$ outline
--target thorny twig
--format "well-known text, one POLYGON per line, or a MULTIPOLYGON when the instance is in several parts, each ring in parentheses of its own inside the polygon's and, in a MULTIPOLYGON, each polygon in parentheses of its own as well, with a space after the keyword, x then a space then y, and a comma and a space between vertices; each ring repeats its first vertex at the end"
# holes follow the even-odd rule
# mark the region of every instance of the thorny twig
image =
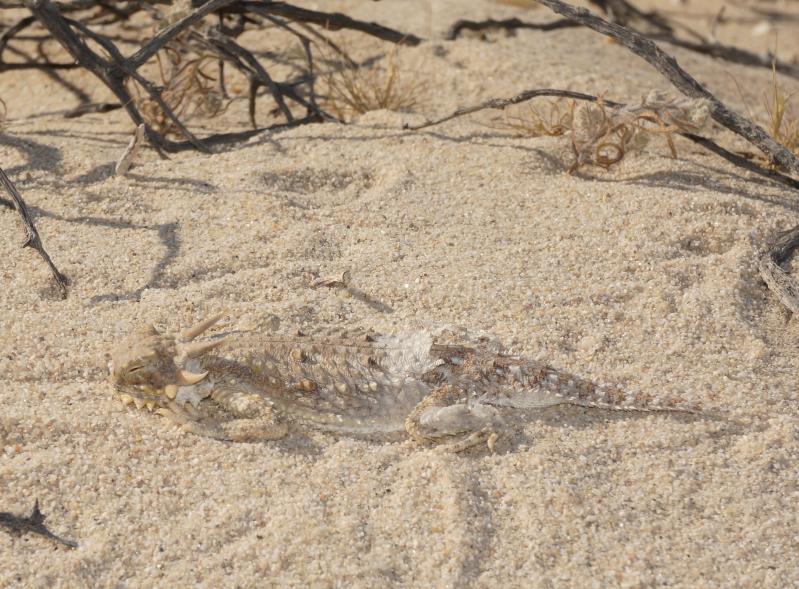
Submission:
POLYGON ((27 238, 21 247, 30 247, 35 249, 48 266, 57 285, 62 298, 66 298, 67 292, 68 279, 57 268, 44 248, 24 200, 2 168, 0 168, 0 182, 11 197, 15 208, 20 216, 24 226, 27 238))
POLYGON ((29 533, 36 534, 71 548, 78 548, 77 542, 65 539, 51 532, 44 524, 45 516, 40 512, 38 499, 36 499, 32 510, 30 514, 26 516, 19 516, 6 512, 0 512, 0 527, 4 527, 11 533, 20 535, 24 533, 29 533))
MULTIPOLYGON (((554 89, 536 89, 522 92, 513 97, 505 98, 494 98, 472 106, 460 108, 446 116, 417 125, 405 125, 404 128, 410 130, 417 130, 437 125, 462 116, 488 109, 501 110, 507 107, 527 101, 537 97, 549 97, 570 98, 595 102, 599 99, 594 96, 578 92, 554 89)), ((619 107, 623 104, 606 100, 605 105, 612 107, 619 107)))

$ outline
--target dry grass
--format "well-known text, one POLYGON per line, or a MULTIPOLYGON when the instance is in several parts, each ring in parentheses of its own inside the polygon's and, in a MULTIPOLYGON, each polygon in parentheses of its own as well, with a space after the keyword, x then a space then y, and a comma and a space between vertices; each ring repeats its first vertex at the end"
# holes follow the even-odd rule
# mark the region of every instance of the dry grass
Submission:
MULTIPOLYGON (((155 56, 160 82, 161 98, 183 124, 194 118, 213 117, 223 114, 229 103, 220 91, 218 58, 206 53, 192 41, 192 30, 188 30, 171 41, 155 56)), ((161 135, 181 135, 172 118, 168 117, 157 101, 134 82, 128 81, 137 107, 147 123, 161 135)), ((156 22, 153 33, 157 32, 190 12, 191 4, 189 0, 176 0, 162 11, 156 11, 153 16, 156 22)))
POLYGON ((5 128, 5 124, 7 115, 7 107, 4 101, 0 97, 0 132, 5 128))
POLYGON ((423 83, 411 78, 410 74, 400 68, 397 46, 384 60, 384 64, 376 64, 369 67, 348 65, 337 61, 338 69, 330 72, 323 77, 327 92, 323 101, 327 109, 341 120, 348 121, 357 116, 375 110, 409 111, 418 105, 425 88, 423 83))
POLYGON ((571 131, 573 125, 575 102, 570 100, 566 107, 563 100, 549 101, 546 107, 547 112, 528 103, 524 112, 518 113, 510 109, 504 110, 504 119, 498 126, 504 129, 510 130, 521 136, 530 137, 553 136, 561 136, 571 131))
MULTIPOLYGON (((764 125, 771 137, 799 157, 799 116, 791 103, 797 92, 790 93, 786 95, 780 83, 776 69, 776 56, 772 66, 772 77, 770 87, 763 95, 763 108, 766 114, 753 112, 737 79, 732 78, 738 90, 739 95, 748 113, 749 119, 764 125)), ((777 171, 780 167, 764 154, 746 151, 739 153, 765 168, 777 171)), ((774 55, 777 51, 775 46, 774 55)))
POLYGON ((786 95, 780 86, 775 66, 772 68, 772 81, 770 95, 766 97, 765 106, 769 121, 769 131, 772 137, 795 154, 799 155, 799 121, 790 104, 796 93, 786 95))

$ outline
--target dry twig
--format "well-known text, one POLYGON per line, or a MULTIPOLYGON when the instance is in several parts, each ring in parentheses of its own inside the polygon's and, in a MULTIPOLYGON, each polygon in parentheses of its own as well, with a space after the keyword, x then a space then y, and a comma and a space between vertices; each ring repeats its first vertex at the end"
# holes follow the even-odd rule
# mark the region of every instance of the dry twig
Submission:
POLYGON ((141 124, 136 129, 128 145, 115 166, 115 174, 119 176, 124 176, 132 165, 132 162, 144 138, 145 125, 141 124))
POLYGON ((48 266, 60 292, 62 298, 66 298, 67 292, 68 279, 57 268, 44 248, 24 200, 2 168, 0 168, 0 183, 11 196, 14 206, 18 213, 22 221, 27 237, 22 247, 29 247, 34 248, 48 266))
POLYGON ((517 18, 512 18, 501 20, 488 19, 483 21, 459 20, 454 23, 450 28, 446 36, 446 40, 454 40, 458 38, 466 31, 477 32, 481 32, 489 30, 501 29, 509 32, 509 34, 519 29, 528 30, 550 31, 568 28, 580 27, 580 23, 566 19, 562 19, 547 23, 534 23, 523 21, 517 18))

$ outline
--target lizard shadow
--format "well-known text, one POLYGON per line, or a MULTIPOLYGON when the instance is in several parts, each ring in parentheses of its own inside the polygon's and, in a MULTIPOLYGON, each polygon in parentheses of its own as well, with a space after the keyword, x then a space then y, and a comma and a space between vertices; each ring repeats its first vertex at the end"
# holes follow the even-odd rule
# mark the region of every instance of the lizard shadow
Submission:
MULTIPOLYGON (((751 429, 723 416, 681 413, 662 411, 622 411, 581 406, 561 405, 540 409, 517 409, 501 413, 506 434, 500 440, 500 453, 513 453, 525 450, 534 445, 538 435, 529 432, 531 428, 564 429, 580 431, 591 430, 615 423, 646 419, 651 419, 656 415, 663 419, 686 426, 708 421, 721 424, 718 430, 709 434, 706 430, 685 429, 684 435, 696 440, 714 436, 720 438, 731 438, 751 433, 751 429)), ((671 448, 671 445, 662 445, 663 449, 671 448)), ((678 444, 684 446, 684 440, 678 444)))
POLYGON ((674 445, 655 441, 650 442, 647 446, 664 450, 685 445, 685 438, 696 441, 710 437, 729 440, 751 433, 752 429, 733 421, 713 416, 658 412, 627 412, 570 406, 561 406, 541 409, 515 409, 501 412, 502 426, 499 439, 493 452, 486 444, 477 444, 459 452, 452 452, 447 449, 446 442, 438 444, 422 444, 411 441, 405 431, 386 433, 342 433, 329 431, 319 426, 304 424, 291 429, 288 435, 280 440, 263 442, 280 448, 282 452, 311 459, 322 458, 331 446, 341 441, 361 443, 372 451, 387 445, 405 446, 401 454, 406 457, 413 453, 431 451, 477 459, 494 454, 503 455, 529 451, 540 437, 533 431, 542 428, 553 430, 581 431, 599 428, 609 424, 633 420, 650 419, 656 413, 672 422, 687 426, 710 419, 724 424, 716 431, 694 430, 688 427, 680 433, 670 434, 669 438, 675 440, 674 445))

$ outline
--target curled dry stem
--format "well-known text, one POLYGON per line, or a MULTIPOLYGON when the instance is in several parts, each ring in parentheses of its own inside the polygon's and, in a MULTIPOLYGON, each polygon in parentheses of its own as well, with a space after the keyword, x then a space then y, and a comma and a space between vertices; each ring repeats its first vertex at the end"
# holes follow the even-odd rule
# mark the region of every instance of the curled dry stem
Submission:
POLYGON ((534 107, 529 106, 526 116, 506 114, 503 126, 528 136, 569 136, 574 160, 567 172, 571 173, 586 165, 598 166, 606 169, 618 163, 629 153, 641 149, 652 135, 663 136, 673 157, 678 156, 673 137, 675 133, 699 131, 707 118, 707 107, 703 100, 678 99, 657 91, 653 91, 637 105, 619 105, 613 102, 607 102, 600 96, 595 101, 578 106, 573 98, 565 108, 559 101, 550 102, 548 114, 534 107))

